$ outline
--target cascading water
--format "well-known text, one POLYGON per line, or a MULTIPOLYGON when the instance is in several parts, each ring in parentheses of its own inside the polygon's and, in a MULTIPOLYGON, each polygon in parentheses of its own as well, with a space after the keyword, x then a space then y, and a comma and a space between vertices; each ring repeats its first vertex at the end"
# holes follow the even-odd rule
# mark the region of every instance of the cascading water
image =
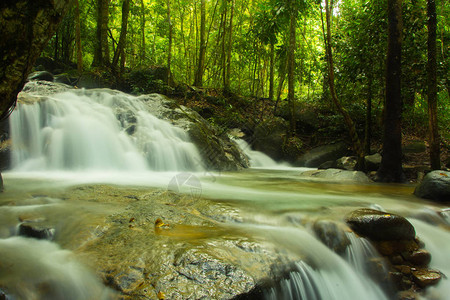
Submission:
MULTIPOLYGON (((270 300, 294 300, 298 299, 319 300, 337 299, 341 300, 348 299, 363 299, 376 300, 389 299, 383 290, 378 286, 376 282, 371 280, 365 270, 360 270, 344 259, 332 251, 323 244, 317 240, 304 229, 298 228, 283 228, 263 227, 265 234, 287 249, 304 255, 306 259, 295 263, 294 268, 289 274, 289 277, 281 280, 277 286, 264 290, 261 296, 265 299, 270 300)), ((358 256, 362 259, 369 259, 361 246, 356 242, 350 256, 358 256)))
POLYGON ((109 90, 97 90, 93 91, 70 91, 50 96, 45 100, 35 102, 31 104, 19 104, 10 120, 13 155, 13 169, 25 171, 68 170, 82 171, 93 170, 141 171, 148 170, 156 171, 201 170, 200 155, 195 145, 191 143, 188 135, 185 131, 157 118, 151 114, 145 102, 136 97, 109 90))
POLYGON ((250 166, 256 168, 275 168, 286 167, 289 165, 287 164, 282 164, 278 163, 268 156, 262 152, 253 150, 252 151, 251 147, 245 140, 241 139, 235 139, 235 141, 243 152, 248 157, 250 162, 250 166))

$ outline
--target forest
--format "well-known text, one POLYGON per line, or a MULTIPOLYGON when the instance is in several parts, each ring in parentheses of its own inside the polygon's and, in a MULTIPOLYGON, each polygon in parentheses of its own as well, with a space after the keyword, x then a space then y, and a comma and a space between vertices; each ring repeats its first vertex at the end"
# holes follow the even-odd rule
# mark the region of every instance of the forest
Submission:
MULTIPOLYGON (((403 134, 410 138, 429 141, 434 157, 433 169, 439 169, 441 164, 438 152, 443 148, 444 156, 449 146, 449 65, 447 60, 450 35, 448 22, 449 8, 444 1, 405 1, 398 13, 401 43, 401 72, 386 69, 394 64, 388 60, 388 1, 303 1, 257 0, 189 1, 177 0, 153 1, 77 0, 68 12, 42 54, 64 64, 66 69, 75 68, 70 75, 76 77, 86 71, 107 79, 112 86, 135 94, 157 92, 181 97, 186 105, 197 107, 199 112, 224 127, 244 127, 250 123, 254 124, 279 115, 289 121, 285 148, 301 149, 315 143, 310 139, 311 133, 302 129, 302 112, 314 112, 345 126, 356 155, 370 154, 373 143, 381 144, 388 82, 395 82, 388 73, 397 72, 393 77, 401 79, 401 91, 395 95, 401 105, 394 114, 403 114, 403 134), (196 86, 210 101, 199 103, 188 93, 196 86), (218 106, 221 117, 208 111, 211 101, 218 106), (235 102, 233 98, 240 97, 247 101, 235 102)), ((388 134, 394 125, 386 124, 388 134)), ((329 132, 329 136, 335 136, 336 132, 329 132)))
POLYGON ((295 162, 297 154, 315 146, 344 138, 359 159, 382 148, 389 175, 380 173, 380 181, 404 181, 401 171, 401 134, 408 141, 423 140, 429 148, 431 169, 439 169, 446 163, 449 146, 449 65, 447 60, 450 36, 448 18, 450 7, 443 1, 358 1, 354 0, 332 1, 231 0, 215 1, 77 0, 67 7, 67 12, 41 54, 41 58, 35 65, 37 71, 47 69, 66 83, 80 87, 110 87, 134 94, 157 92, 179 99, 183 104, 193 108, 208 120, 224 129, 241 128, 253 135, 257 124, 265 123, 269 132, 280 119, 288 122, 282 143, 282 154, 275 158, 295 162), (53 65, 44 63, 45 59, 54 61, 53 65))

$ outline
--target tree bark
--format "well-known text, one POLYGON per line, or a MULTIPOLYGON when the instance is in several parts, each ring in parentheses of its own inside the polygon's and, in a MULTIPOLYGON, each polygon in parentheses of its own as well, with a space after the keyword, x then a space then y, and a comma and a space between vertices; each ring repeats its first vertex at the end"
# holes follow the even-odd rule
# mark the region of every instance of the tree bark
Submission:
POLYGON ((3 0, 0 4, 0 115, 0 119, 7 117, 14 107, 18 94, 23 87, 26 79, 35 61, 51 37, 55 32, 63 16, 69 10, 72 0, 41 0, 37 1, 15 0, 3 0))
POLYGON ((75 0, 75 21, 76 27, 75 40, 76 44, 77 62, 77 69, 79 74, 83 73, 82 72, 83 64, 82 57, 82 53, 81 34, 80 17, 79 0, 75 0))
POLYGON ((428 102, 429 128, 430 140, 430 158, 431 168, 438 171, 441 167, 440 156, 440 139, 438 131, 437 108, 437 86, 436 71, 437 67, 436 58, 436 29, 437 25, 436 14, 436 5, 435 0, 428 0, 427 3, 428 25, 428 39, 427 43, 428 51, 427 74, 427 80, 428 92, 427 90, 428 102))
POLYGON ((384 116, 383 147, 382 160, 380 168, 377 173, 377 181, 386 182, 405 182, 405 176, 402 169, 401 128, 402 101, 401 96, 401 57, 402 35, 402 0, 388 0, 388 42, 387 57, 386 80, 386 94, 384 116))
MULTIPOLYGON (((118 70, 118 68, 119 58, 122 57, 123 66, 124 68, 124 52, 126 44, 127 31, 128 25, 128 18, 129 14, 130 0, 123 0, 122 7, 122 19, 120 35, 118 44, 116 50, 114 54, 113 60, 111 65, 113 70, 118 70)), ((119 70, 122 72, 124 70, 119 70)), ((122 65, 121 68, 122 69, 122 65)))
POLYGON ((96 40, 94 52, 94 58, 91 66, 99 67, 100 66, 108 66, 110 58, 109 51, 107 35, 109 14, 109 0, 97 0, 97 13, 96 36, 96 40))
POLYGON ((201 0, 201 6, 200 10, 201 10, 200 33, 200 39, 199 56, 197 69, 195 73, 194 84, 192 85, 200 87, 203 85, 203 76, 205 60, 206 48, 206 0, 201 0))
POLYGON ((140 59, 140 64, 143 65, 145 59, 146 53, 145 49, 146 45, 145 40, 145 8, 144 1, 142 0, 140 0, 141 16, 141 40, 140 59))

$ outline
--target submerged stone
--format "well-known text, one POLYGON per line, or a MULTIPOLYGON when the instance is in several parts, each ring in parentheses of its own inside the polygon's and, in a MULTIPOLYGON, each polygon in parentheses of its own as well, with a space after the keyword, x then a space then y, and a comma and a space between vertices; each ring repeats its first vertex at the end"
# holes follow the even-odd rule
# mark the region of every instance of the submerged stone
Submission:
POLYGON ((347 224, 357 233, 372 240, 380 241, 399 240, 413 240, 415 237, 415 230, 411 223, 403 217, 399 216, 399 215, 387 213, 371 209, 363 208, 365 209, 359 209, 352 212, 346 217, 347 224))

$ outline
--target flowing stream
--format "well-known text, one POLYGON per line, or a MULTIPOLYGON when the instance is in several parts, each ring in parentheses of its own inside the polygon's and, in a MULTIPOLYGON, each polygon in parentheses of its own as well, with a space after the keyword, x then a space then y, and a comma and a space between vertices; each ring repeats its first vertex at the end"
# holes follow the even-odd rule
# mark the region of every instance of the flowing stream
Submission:
MULTIPOLYGON (((391 286, 380 282, 367 262, 379 259, 378 254, 367 240, 346 233, 351 243, 344 253, 338 255, 318 240, 310 226, 314 221, 325 219, 341 224, 346 213, 361 207, 372 207, 400 214, 410 219, 433 257, 431 265, 450 276, 450 239, 448 216, 443 213, 445 207, 415 198, 412 194, 413 186, 360 185, 344 184, 299 179, 298 175, 301 169, 279 164, 263 154, 253 150, 243 141, 238 142, 254 168, 237 172, 208 172, 199 167, 200 153, 184 131, 152 115, 144 103, 138 98, 106 90, 92 92, 80 91, 57 94, 44 101, 20 105, 13 114, 10 121, 13 144, 13 169, 4 174, 6 190, 0 199, 0 299, 3 291, 8 299, 110 299, 114 292, 103 284, 89 267, 81 264, 77 250, 90 240, 100 221, 124 207, 127 196, 96 200, 100 196, 88 193, 91 184, 117 185, 131 189, 165 189, 175 182, 179 187, 188 181, 180 182, 180 178, 196 179, 197 183, 178 191, 190 194, 195 187, 195 197, 209 199, 238 208, 243 212, 238 220, 223 220, 229 225, 299 257, 286 277, 262 290, 260 297, 266 299, 346 299, 394 299, 395 292, 391 286), (56 226, 57 236, 53 242, 17 236, 19 224, 25 220, 35 221, 42 216, 56 226), (69 197, 60 197, 68 188, 78 186, 69 197), (420 221, 431 218, 439 221, 433 225, 420 221), (179 173, 187 171, 190 176, 178 177, 179 173), (82 198, 76 198, 79 190, 82 198)), ((450 284, 448 279, 444 279, 435 287, 429 288, 423 298, 428 299, 448 299, 450 284)), ((388 272, 382 267, 378 272, 388 272)))

